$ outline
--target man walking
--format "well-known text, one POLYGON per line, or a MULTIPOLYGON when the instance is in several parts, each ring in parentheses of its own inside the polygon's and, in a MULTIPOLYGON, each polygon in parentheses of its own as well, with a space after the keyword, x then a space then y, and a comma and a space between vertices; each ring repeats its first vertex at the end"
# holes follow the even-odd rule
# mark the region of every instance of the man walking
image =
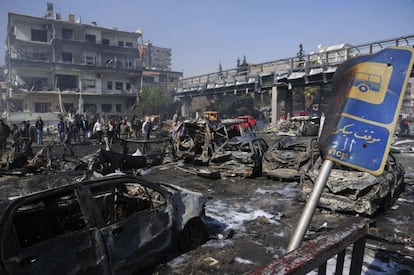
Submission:
POLYGON ((44 123, 41 117, 39 116, 35 123, 35 125, 37 132, 37 143, 38 145, 42 145, 43 143, 43 131, 44 123))

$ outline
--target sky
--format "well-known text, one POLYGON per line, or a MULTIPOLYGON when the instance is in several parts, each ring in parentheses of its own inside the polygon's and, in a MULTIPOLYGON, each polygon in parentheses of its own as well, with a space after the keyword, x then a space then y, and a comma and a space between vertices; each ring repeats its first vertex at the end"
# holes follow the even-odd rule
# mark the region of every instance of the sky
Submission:
POLYGON ((69 14, 74 14, 76 19, 80 18, 82 23, 89 24, 94 21, 101 27, 133 32, 139 28, 143 29, 143 39, 157 46, 172 49, 172 69, 183 73, 187 77, 217 72, 221 63, 223 70, 236 68, 237 60, 246 57, 246 62, 256 64, 296 56, 302 43, 305 54, 317 51, 318 45, 327 46, 345 43, 357 45, 414 34, 414 0, 256 0, 99 0, 0 0, 0 65, 4 65, 5 44, 8 12, 41 17, 45 15, 47 2, 53 3, 55 12, 61 13, 62 19, 67 20, 69 14))

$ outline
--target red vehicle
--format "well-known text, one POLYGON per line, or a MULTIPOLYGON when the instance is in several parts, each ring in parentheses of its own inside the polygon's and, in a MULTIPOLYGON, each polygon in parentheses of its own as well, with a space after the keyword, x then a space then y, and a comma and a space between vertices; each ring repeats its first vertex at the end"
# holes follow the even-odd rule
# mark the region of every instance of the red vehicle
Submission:
POLYGON ((256 127, 256 119, 255 119, 251 116, 238 116, 237 119, 242 119, 246 121, 242 123, 242 127, 245 129, 248 129, 250 124, 251 129, 256 127))

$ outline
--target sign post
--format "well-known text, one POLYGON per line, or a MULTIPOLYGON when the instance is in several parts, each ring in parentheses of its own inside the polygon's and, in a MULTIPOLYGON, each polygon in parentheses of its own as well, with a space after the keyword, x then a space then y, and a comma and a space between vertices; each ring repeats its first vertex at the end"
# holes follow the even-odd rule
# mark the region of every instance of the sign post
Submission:
POLYGON ((309 198, 287 250, 289 252, 299 247, 308 228, 315 210, 332 169, 334 162, 379 176, 383 172, 397 122, 408 80, 413 66, 414 56, 414 49, 401 47, 391 47, 369 56, 361 56, 349 60, 339 66, 333 80, 333 90, 336 96, 328 111, 319 142, 324 160, 320 173, 309 198))

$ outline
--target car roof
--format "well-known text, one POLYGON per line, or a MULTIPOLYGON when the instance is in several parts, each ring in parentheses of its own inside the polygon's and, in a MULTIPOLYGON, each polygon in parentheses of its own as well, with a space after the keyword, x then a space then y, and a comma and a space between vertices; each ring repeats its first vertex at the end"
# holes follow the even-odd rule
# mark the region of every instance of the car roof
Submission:
MULTIPOLYGON (((75 185, 81 182, 98 182, 102 180, 128 178, 137 178, 135 175, 115 174, 103 176, 88 170, 83 170, 81 171, 74 171, 43 175, 39 175, 27 177, 11 178, 6 178, 0 181, 0 217, 2 217, 8 205, 12 203, 16 199, 38 193, 41 193, 45 191, 62 188, 66 186, 75 185)), ((140 182, 150 184, 157 185, 157 183, 153 183, 140 177, 140 182)))

